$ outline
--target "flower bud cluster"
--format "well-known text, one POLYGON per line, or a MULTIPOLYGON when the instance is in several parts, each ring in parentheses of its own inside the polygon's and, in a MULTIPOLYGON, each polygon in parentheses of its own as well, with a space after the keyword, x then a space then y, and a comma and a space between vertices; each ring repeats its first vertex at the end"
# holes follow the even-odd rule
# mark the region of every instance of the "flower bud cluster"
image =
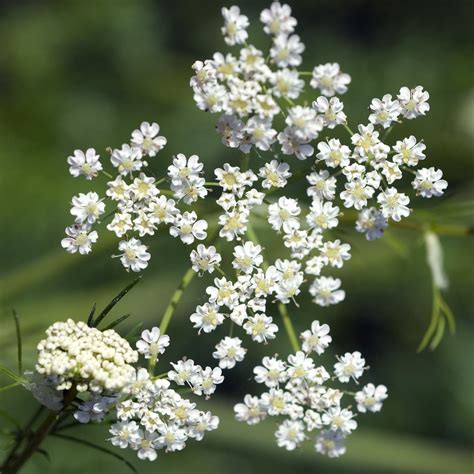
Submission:
POLYGON ((36 372, 45 377, 57 377, 56 390, 68 390, 74 385, 79 392, 89 391, 93 393, 113 393, 120 392, 128 383, 135 370, 132 364, 138 361, 138 353, 130 347, 129 343, 112 329, 102 331, 88 326, 83 322, 76 322, 69 318, 66 322, 56 322, 46 330, 47 337, 38 343, 38 357, 36 367, 36 372))

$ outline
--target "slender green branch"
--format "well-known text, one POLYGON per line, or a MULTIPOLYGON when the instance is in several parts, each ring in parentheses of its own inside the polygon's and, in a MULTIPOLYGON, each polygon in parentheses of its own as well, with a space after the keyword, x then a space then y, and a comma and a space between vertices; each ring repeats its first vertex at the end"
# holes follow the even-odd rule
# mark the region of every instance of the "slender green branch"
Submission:
POLYGON ((21 383, 17 381, 2 387, 0 387, 0 392, 3 392, 21 385, 21 383))
POLYGON ((293 325, 287 308, 285 304, 279 302, 278 309, 283 321, 284 326, 291 344, 293 351, 296 352, 300 350, 300 345, 293 325))
POLYGON ((345 123, 344 122, 343 127, 346 129, 350 135, 351 136, 355 135, 354 134, 354 133, 349 126, 345 123))
POLYGON ((0 470, 4 474, 16 474, 29 459, 39 448, 44 439, 50 434, 57 422, 60 414, 62 412, 72 403, 77 394, 77 390, 73 388, 64 393, 63 407, 60 412, 56 412, 50 411, 47 416, 35 432, 32 433, 30 437, 23 436, 18 445, 14 447, 15 449, 11 451, 0 470), (15 455, 16 451, 23 440, 26 442, 24 449, 17 455, 15 455))
POLYGON ((186 289, 196 274, 192 268, 189 268, 185 273, 182 278, 177 288, 174 292, 168 305, 163 316, 160 326, 160 330, 161 334, 166 333, 167 328, 174 313, 177 305, 180 301, 185 289, 186 289))

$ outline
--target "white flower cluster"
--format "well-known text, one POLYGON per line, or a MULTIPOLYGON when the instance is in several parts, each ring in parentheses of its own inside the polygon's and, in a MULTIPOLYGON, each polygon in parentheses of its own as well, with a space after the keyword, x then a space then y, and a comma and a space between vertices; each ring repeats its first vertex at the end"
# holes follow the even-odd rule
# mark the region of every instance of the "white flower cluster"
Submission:
POLYGON ((339 457, 345 453, 345 438, 357 428, 356 415, 350 408, 343 405, 343 399, 347 394, 356 404, 359 412, 379 412, 387 395, 387 389, 382 384, 376 387, 369 383, 356 393, 341 389, 328 387, 328 382, 336 379, 343 384, 353 380, 356 384, 367 368, 360 352, 347 353, 343 356, 337 358, 332 376, 324 366, 317 366, 311 353, 322 354, 331 342, 328 325, 313 321, 310 330, 304 331, 301 336, 303 350, 289 355, 286 361, 276 357, 264 357, 261 366, 254 367, 255 381, 264 385, 269 389, 258 397, 247 394, 242 402, 234 406, 236 420, 253 425, 270 416, 277 416, 286 418, 278 427, 275 434, 277 445, 288 450, 294 450, 310 437, 314 439, 316 452, 332 457, 339 457))
POLYGON ((59 391, 67 390, 74 386, 79 393, 89 391, 95 394, 106 393, 118 393, 126 387, 135 370, 132 364, 138 361, 138 353, 131 348, 128 342, 112 329, 103 331, 90 327, 85 322, 77 322, 69 319, 65 322, 56 322, 46 330, 47 337, 38 343, 38 357, 36 365, 36 370, 38 374, 46 379, 53 377, 55 389, 59 391))
MULTIPOLYGON (((227 45, 244 44, 238 55, 215 53, 212 59, 194 62, 193 69, 195 73, 190 82, 198 109, 221 114, 216 128, 226 146, 239 149, 247 155, 253 148, 260 158, 260 152, 270 151, 275 159, 280 155, 293 155, 299 159, 307 159, 316 151, 312 144, 324 130, 343 125, 349 130, 343 104, 336 94, 344 94, 351 79, 348 74, 342 73, 337 62, 315 66, 311 74, 310 86, 320 91, 321 95, 314 100, 311 106, 294 104, 303 91, 305 84, 301 77, 308 73, 298 71, 305 46, 294 32, 297 22, 291 15, 290 6, 273 2, 270 8, 263 10, 260 17, 265 32, 273 38, 270 52, 266 54, 246 42, 248 18, 240 14, 240 8, 222 9, 227 26, 222 29, 227 45), (279 133, 273 125, 279 116, 283 117, 286 126, 279 133), (234 40, 230 41, 229 27, 234 33, 234 40)), ((415 175, 412 185, 418 195, 429 198, 442 195, 447 186, 441 171, 434 168, 423 168, 415 172, 411 169, 425 158, 425 145, 413 136, 397 141, 392 147, 384 142, 392 125, 404 119, 413 119, 429 112, 429 94, 420 85, 412 89, 403 86, 395 99, 388 93, 381 99, 374 98, 370 105, 369 125, 358 125, 358 133, 351 133, 351 147, 332 137, 317 143, 316 163, 327 168, 307 175, 316 216, 312 221, 325 229, 337 226, 338 207, 327 202, 339 196, 344 206, 359 211, 355 228, 370 240, 380 237, 391 219, 397 221, 410 214, 409 197, 394 186, 395 182, 402 179, 404 171, 415 175), (342 173, 344 181, 341 192, 337 193, 337 177, 342 173), (380 130, 389 129, 380 137, 380 130)), ((273 159, 264 173, 271 175, 263 186, 285 187, 286 181, 279 174, 289 173, 287 164, 273 159)), ((289 232, 296 224, 294 217, 299 213, 297 203, 285 201, 282 212, 289 217, 282 219, 274 218, 274 227, 289 232)), ((247 216, 246 209, 240 206, 231 223, 236 226, 235 236, 243 234, 247 216)), ((274 205, 275 215, 282 209, 274 205)), ((247 176, 246 185, 251 183, 247 176)))
MULTIPOLYGON (((151 257, 147 246, 142 243, 140 239, 146 236, 153 236, 160 224, 168 225, 170 234, 181 239, 186 244, 191 244, 195 239, 202 240, 207 237, 207 222, 199 219, 194 211, 180 211, 175 200, 166 197, 158 188, 158 184, 165 179, 157 180, 147 168, 148 164, 146 158, 155 156, 166 144, 166 138, 158 135, 160 129, 157 123, 142 122, 139 129, 133 131, 130 143, 111 151, 111 163, 118 174, 114 177, 104 171, 93 148, 89 149, 84 153, 78 149, 68 160, 71 174, 76 177, 81 176, 91 179, 101 171, 111 179, 107 184, 106 196, 112 201, 113 211, 105 217, 113 217, 106 228, 121 239, 118 246, 121 263, 128 270, 138 272, 146 268, 151 257)), ((105 212, 105 203, 95 191, 73 197, 71 213, 75 218, 75 223, 66 228, 67 237, 62 240, 62 247, 70 253, 88 254, 98 239, 98 233, 94 228, 105 212)), ((173 164, 168 169, 168 176, 171 183, 171 190, 174 198, 188 205, 206 196, 208 191, 204 186, 204 179, 201 177, 203 166, 196 154, 188 158, 179 153, 173 160, 173 164)))
MULTIPOLYGON (((112 436, 110 440, 113 445, 124 449, 128 447, 136 451, 139 459, 156 460, 158 449, 163 449, 167 452, 179 451, 185 448, 186 443, 189 439, 202 440, 206 431, 216 430, 220 419, 211 413, 198 410, 195 403, 181 396, 179 392, 170 387, 172 380, 178 385, 189 385, 194 394, 210 396, 215 390, 217 384, 221 383, 224 379, 219 368, 212 369, 208 366, 204 369, 190 360, 184 360, 171 365, 174 370, 169 371, 167 378, 151 377, 148 371, 142 368, 137 371, 134 380, 126 387, 127 396, 116 404, 117 422, 111 425, 110 430, 112 436)), ((150 331, 143 331, 141 340, 136 344, 139 349, 144 349, 145 358, 150 352, 162 353, 169 342, 168 336, 160 336, 158 328, 154 328, 150 331)))

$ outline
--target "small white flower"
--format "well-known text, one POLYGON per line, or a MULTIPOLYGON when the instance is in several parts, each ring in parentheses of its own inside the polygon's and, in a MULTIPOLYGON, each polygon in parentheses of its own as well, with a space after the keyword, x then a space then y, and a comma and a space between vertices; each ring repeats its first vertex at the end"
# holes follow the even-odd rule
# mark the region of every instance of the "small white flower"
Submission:
POLYGON ((395 221, 400 221, 402 217, 407 217, 411 211, 407 206, 409 203, 409 198, 403 193, 399 193, 396 188, 391 187, 377 195, 377 200, 380 205, 382 214, 386 219, 391 218, 395 221))
POLYGON ((129 186, 124 180, 122 176, 117 176, 114 180, 107 183, 108 188, 106 192, 106 195, 115 201, 125 201, 129 199, 129 186))
POLYGON ((195 365, 194 361, 191 358, 186 360, 182 360, 175 363, 171 363, 173 370, 168 371, 168 378, 174 382, 179 385, 184 385, 190 382, 191 378, 196 375, 201 371, 200 366, 195 365))
POLYGON ((114 216, 112 221, 107 225, 107 229, 115 233, 117 237, 122 237, 129 231, 133 228, 132 218, 130 214, 126 212, 117 212, 114 216))
POLYGON ((165 452, 171 452, 183 450, 185 446, 185 442, 188 437, 186 430, 173 423, 168 424, 164 423, 158 427, 159 435, 155 442, 156 446, 159 448, 165 447, 165 452))
POLYGON ((247 350, 241 346, 242 342, 240 338, 236 337, 226 337, 218 343, 215 348, 216 349, 213 353, 213 357, 219 360, 219 367, 222 369, 229 369, 234 368, 237 362, 241 362, 244 358, 245 354, 247 350))
POLYGON ((136 346, 139 353, 143 355, 146 359, 155 358, 160 354, 165 353, 166 347, 170 345, 170 340, 169 336, 160 334, 160 330, 158 327, 154 327, 150 330, 144 330, 141 334, 141 339, 137 341, 136 346))
POLYGON ((280 360, 275 357, 264 357, 262 360, 262 366, 257 366, 254 368, 255 380, 258 383, 262 383, 271 388, 276 387, 280 384, 285 382, 288 378, 285 362, 280 360))
POLYGON ((339 431, 346 435, 350 433, 357 428, 357 422, 351 418, 355 417, 354 416, 353 412, 348 409, 341 409, 341 407, 330 407, 327 412, 322 415, 322 421, 324 425, 328 425, 332 431, 339 431))
POLYGON ((81 225, 75 224, 66 228, 65 230, 67 237, 61 240, 61 246, 69 253, 74 253, 78 252, 82 255, 90 253, 92 249, 92 245, 98 240, 98 233, 95 231, 91 231, 89 225, 81 225))
POLYGON ((241 236, 246 233, 249 214, 248 209, 244 208, 237 208, 220 216, 219 215, 218 224, 222 227, 219 232, 219 236, 224 238, 229 241, 231 241, 235 239, 240 240, 241 236))
POLYGON ((169 231, 173 237, 179 237, 183 243, 189 245, 193 243, 195 239, 200 240, 204 240, 207 236, 208 223, 204 220, 197 220, 197 214, 193 211, 190 212, 186 211, 183 214, 177 215, 175 220, 169 231))
POLYGON ((263 256, 261 254, 262 248, 261 246, 250 241, 248 241, 241 245, 235 247, 233 252, 234 258, 232 262, 233 267, 240 272, 249 274, 253 272, 254 268, 258 267, 262 264, 263 260, 263 256))
POLYGON ((244 398, 243 403, 239 403, 234 406, 235 417, 237 421, 241 422, 245 422, 250 425, 253 425, 258 423, 266 417, 266 412, 262 407, 259 398, 248 394, 244 398))
POLYGON ((193 386, 193 392, 197 395, 204 395, 208 396, 214 393, 216 389, 216 386, 224 381, 224 377, 222 374, 222 370, 219 366, 212 369, 211 367, 206 367, 202 372, 196 375, 191 378, 191 383, 193 386))
POLYGON ((324 202, 318 198, 314 198, 312 202, 309 212, 306 217, 306 220, 310 228, 317 232, 321 232, 324 230, 337 227, 340 210, 338 206, 333 206, 332 202, 324 202))
POLYGON ((340 289, 341 284, 341 280, 337 278, 321 276, 321 277, 315 279, 309 289, 310 293, 314 298, 315 303, 321 306, 327 306, 338 303, 344 300, 345 296, 345 291, 340 289))
POLYGON ((314 153, 314 148, 303 140, 300 134, 298 134, 298 130, 293 127, 286 127, 283 131, 278 134, 278 140, 282 148, 281 149, 282 153, 286 155, 292 155, 294 154, 297 159, 301 160, 305 160, 314 153))
POLYGON ((69 170, 72 177, 84 176, 88 181, 97 176, 98 172, 102 170, 102 165, 99 160, 99 155, 97 155, 94 148, 88 148, 85 153, 80 150, 75 150, 73 155, 68 157, 67 161, 70 166, 69 170))
POLYGON ((428 168, 423 168, 417 171, 415 178, 412 183, 413 188, 417 191, 418 194, 425 198, 438 197, 443 195, 445 189, 447 188, 448 184, 446 180, 442 179, 443 173, 441 170, 432 167, 428 168))
POLYGON ((387 391, 387 387, 383 385, 378 385, 377 388, 374 384, 370 383, 365 386, 359 391, 355 394, 355 400, 357 403, 357 408, 360 412, 364 413, 368 411, 373 412, 378 412, 381 410, 383 402, 388 396, 387 391))
POLYGON ((297 35, 286 36, 283 32, 274 37, 272 46, 270 50, 270 55, 274 63, 280 68, 284 68, 290 66, 299 66, 303 60, 301 55, 305 48, 305 45, 300 41, 300 37, 297 35))
POLYGON ((222 278, 214 278, 214 286, 210 286, 206 288, 206 292, 209 296, 209 300, 211 303, 215 303, 219 306, 226 306, 232 308, 236 303, 238 299, 239 294, 234 284, 230 281, 224 277, 222 278))
POLYGON ((145 430, 138 430, 138 440, 135 441, 133 446, 137 451, 137 455, 140 459, 145 460, 154 461, 157 457, 156 449, 154 449, 158 447, 158 433, 151 433, 145 430))
POLYGON ((113 436, 110 440, 113 445, 124 449, 130 445, 134 445, 138 442, 139 438, 139 427, 135 421, 120 421, 122 422, 115 423, 111 425, 109 431, 113 436))
MULTIPOLYGON (((271 127, 272 125, 271 119, 254 116, 249 119, 245 127, 245 134, 249 135, 249 140, 251 144, 255 145, 256 148, 263 151, 268 151, 276 139, 277 131, 271 127)), ((247 150, 250 151, 250 145, 247 150)))
POLYGON ((362 357, 360 352, 356 351, 352 353, 347 352, 344 356, 338 357, 338 362, 334 366, 334 371, 336 376, 340 382, 345 383, 349 382, 350 378, 357 382, 357 379, 361 377, 364 371, 368 367, 365 367, 365 359, 362 357))
POLYGON ((367 240, 375 240, 383 236, 384 230, 388 227, 388 223, 386 219, 379 210, 373 207, 371 207, 362 210, 358 215, 358 218, 356 222, 356 229, 357 231, 365 234, 367 240))
POLYGON ((105 211, 105 204, 99 198, 98 194, 94 192, 89 192, 86 194, 80 193, 79 195, 72 198, 72 207, 70 212, 75 218, 76 224, 94 224, 105 211))
POLYGON ((190 256, 192 264, 192 267, 195 272, 204 272, 213 273, 220 264, 222 260, 221 254, 219 254, 214 246, 205 247, 203 244, 199 244, 196 249, 191 252, 190 256))
POLYGON ((284 233, 289 233, 300 228, 300 222, 297 216, 300 214, 301 210, 296 199, 284 197, 279 198, 278 202, 268 206, 268 221, 274 230, 279 231, 282 229, 284 233))
POLYGON ((351 258, 349 251, 350 249, 350 244, 341 244, 341 240, 337 239, 334 241, 329 241, 324 243, 321 249, 321 256, 325 258, 330 266, 337 268, 342 268, 343 262, 351 258))
POLYGON ((176 207, 174 199, 169 199, 162 195, 156 197, 152 199, 148 206, 147 210, 149 219, 156 225, 163 223, 169 224, 174 222, 176 217, 180 213, 176 207))
POLYGON ((369 115, 369 121, 374 124, 384 126, 382 127, 387 128, 391 126, 392 122, 397 121, 398 117, 401 112, 401 108, 400 104, 398 100, 393 100, 391 94, 385 94, 382 99, 374 98, 371 103, 370 108, 373 113, 369 115))
POLYGON ((223 7, 221 10, 224 21, 224 25, 221 29, 225 42, 230 46, 237 44, 242 44, 246 41, 248 34, 246 30, 249 25, 248 17, 240 14, 240 8, 237 6, 233 6, 229 8, 223 7))
POLYGON ((326 166, 333 168, 339 167, 343 168, 349 165, 351 152, 350 148, 346 145, 342 145, 339 139, 333 139, 328 140, 327 142, 320 142, 317 146, 320 152, 315 156, 319 159, 325 161, 326 166))
POLYGON ((358 127, 358 133, 354 133, 351 137, 352 144, 355 145, 354 154, 362 158, 369 158, 369 153, 373 153, 375 147, 380 141, 379 136, 379 132, 374 130, 374 125, 371 123, 365 126, 361 124, 358 127))
POLYGON ((120 174, 123 175, 131 174, 136 171, 138 171, 144 166, 144 162, 142 160, 142 151, 138 148, 131 148, 128 144, 124 144, 121 149, 117 149, 113 150, 111 158, 111 162, 113 166, 117 168, 120 174))
POLYGON ((424 115, 430 110, 430 106, 428 103, 429 95, 428 91, 424 91, 422 86, 417 86, 411 90, 407 87, 402 87, 397 97, 399 100, 402 107, 402 114, 405 118, 410 119, 416 118, 417 116, 424 115))
POLYGON ((365 179, 355 179, 345 183, 345 190, 339 195, 344 202, 344 206, 347 208, 353 207, 358 210, 360 210, 367 205, 368 200, 372 197, 374 193, 374 189, 368 185, 365 179))
POLYGON ((304 425, 302 421, 296 420, 286 420, 280 424, 275 434, 278 446, 290 451, 296 449, 306 438, 305 434, 304 425))
POLYGON ((401 141, 397 141, 395 145, 393 146, 393 150, 396 152, 393 157, 393 161, 398 164, 402 165, 403 164, 410 166, 416 166, 420 160, 424 160, 426 157, 424 153, 423 153, 426 148, 426 145, 420 142, 417 142, 416 138, 412 135, 407 138, 405 138, 401 141))
POLYGON ((131 144, 135 147, 137 147, 141 149, 143 153, 151 157, 155 156, 167 143, 167 138, 158 135, 160 128, 156 122, 151 124, 145 121, 140 124, 140 128, 133 131, 132 134, 131 144))
POLYGON ((348 74, 340 72, 340 67, 338 63, 327 63, 325 64, 314 67, 312 74, 312 78, 310 82, 311 87, 319 89, 324 96, 331 97, 337 94, 343 94, 348 91, 347 85, 351 82, 351 78, 348 74))
POLYGON ((253 341, 261 343, 263 342, 267 343, 267 339, 273 339, 276 337, 275 334, 278 330, 278 326, 274 324, 272 318, 263 314, 257 314, 254 316, 250 316, 246 322, 244 323, 243 327, 247 334, 251 336, 253 341))
POLYGON ((262 183, 262 187, 266 189, 277 188, 282 188, 286 186, 288 178, 292 177, 291 176, 290 168, 287 163, 276 161, 278 160, 272 160, 259 169, 259 176, 263 178, 262 183))
POLYGON ((336 178, 330 176, 329 171, 325 170, 318 171, 320 173, 314 172, 306 176, 308 182, 311 186, 307 190, 308 196, 315 198, 323 198, 328 200, 332 200, 335 198, 336 186, 336 178))
POLYGON ((330 458, 336 458, 341 456, 345 454, 346 448, 344 444, 345 440, 344 434, 340 431, 326 430, 322 430, 316 438, 315 449, 318 453, 326 455, 330 458))
POLYGON ((273 73, 269 81, 274 85, 273 90, 273 94, 277 97, 284 97, 295 100, 299 97, 304 87, 305 83, 299 76, 298 71, 287 69, 281 69, 273 73))
POLYGON ((119 249, 122 253, 120 257, 122 265, 128 270, 130 269, 134 272, 139 272, 147 267, 151 256, 147 251, 148 247, 142 244, 141 241, 135 238, 131 238, 129 241, 123 240, 119 242, 119 249))
POLYGON ((344 105, 339 98, 335 97, 330 98, 329 100, 323 96, 319 96, 311 105, 316 109, 318 113, 322 114, 324 125, 330 129, 332 129, 341 124, 346 123, 347 119, 346 115, 343 111, 344 105))
POLYGON ((222 324, 224 320, 224 315, 219 312, 219 308, 216 304, 212 303, 205 303, 204 305, 196 307, 196 311, 190 317, 190 321, 194 324, 194 328, 197 328, 200 332, 201 330, 208 333, 216 329, 218 325, 222 324))
POLYGON ((313 321, 311 325, 311 330, 307 330, 302 333, 300 337, 303 341, 302 348, 306 353, 315 352, 319 355, 321 355, 329 345, 333 338, 329 335, 330 327, 326 324, 321 325, 318 321, 313 321))
POLYGON ((260 15, 260 21, 265 25, 263 29, 266 34, 273 35, 277 35, 281 33, 288 34, 292 33, 297 23, 297 20, 291 16, 291 9, 289 5, 283 4, 277 1, 272 3, 269 9, 264 9, 260 15))

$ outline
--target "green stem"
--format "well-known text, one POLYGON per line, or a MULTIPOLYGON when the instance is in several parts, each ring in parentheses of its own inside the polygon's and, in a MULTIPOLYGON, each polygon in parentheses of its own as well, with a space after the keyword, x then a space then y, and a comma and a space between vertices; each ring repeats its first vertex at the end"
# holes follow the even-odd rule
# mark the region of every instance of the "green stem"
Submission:
POLYGON ((301 350, 299 342, 293 325, 289 314, 286 305, 282 303, 278 303, 278 309, 283 321, 284 326, 294 352, 301 350))
MULTIPOLYGON (((194 270, 190 267, 185 273, 180 282, 177 288, 174 292, 167 306, 165 311, 159 328, 161 334, 165 334, 176 308, 185 290, 192 280, 195 274, 194 270)), ((155 355, 150 358, 148 371, 153 376, 155 366, 157 361, 157 355, 155 355)))
POLYGON ((101 170, 101 173, 107 177, 107 178, 112 179, 113 179, 113 176, 109 173, 104 170, 101 170))
POLYGON ((185 290, 188 286, 196 274, 192 268, 189 268, 185 273, 182 278, 177 288, 174 292, 168 305, 163 316, 160 326, 160 330, 161 334, 166 333, 167 328, 174 313, 177 305, 181 298, 185 290))
POLYGON ((344 122, 343 126, 348 132, 352 137, 354 134, 354 133, 349 126, 345 123, 344 122))
MULTIPOLYGON (((77 394, 77 390, 73 388, 64 393, 63 407, 60 412, 56 412, 50 411, 47 416, 35 432, 30 437, 26 439, 26 444, 23 450, 19 455, 15 455, 16 450, 21 443, 22 439, 20 439, 20 443, 14 447, 5 461, 1 469, 2 474, 16 474, 29 459, 39 448, 44 439, 50 434, 57 422, 60 413, 64 411, 67 407, 73 401, 77 394)), ((28 424, 28 432, 36 417, 28 424)))

